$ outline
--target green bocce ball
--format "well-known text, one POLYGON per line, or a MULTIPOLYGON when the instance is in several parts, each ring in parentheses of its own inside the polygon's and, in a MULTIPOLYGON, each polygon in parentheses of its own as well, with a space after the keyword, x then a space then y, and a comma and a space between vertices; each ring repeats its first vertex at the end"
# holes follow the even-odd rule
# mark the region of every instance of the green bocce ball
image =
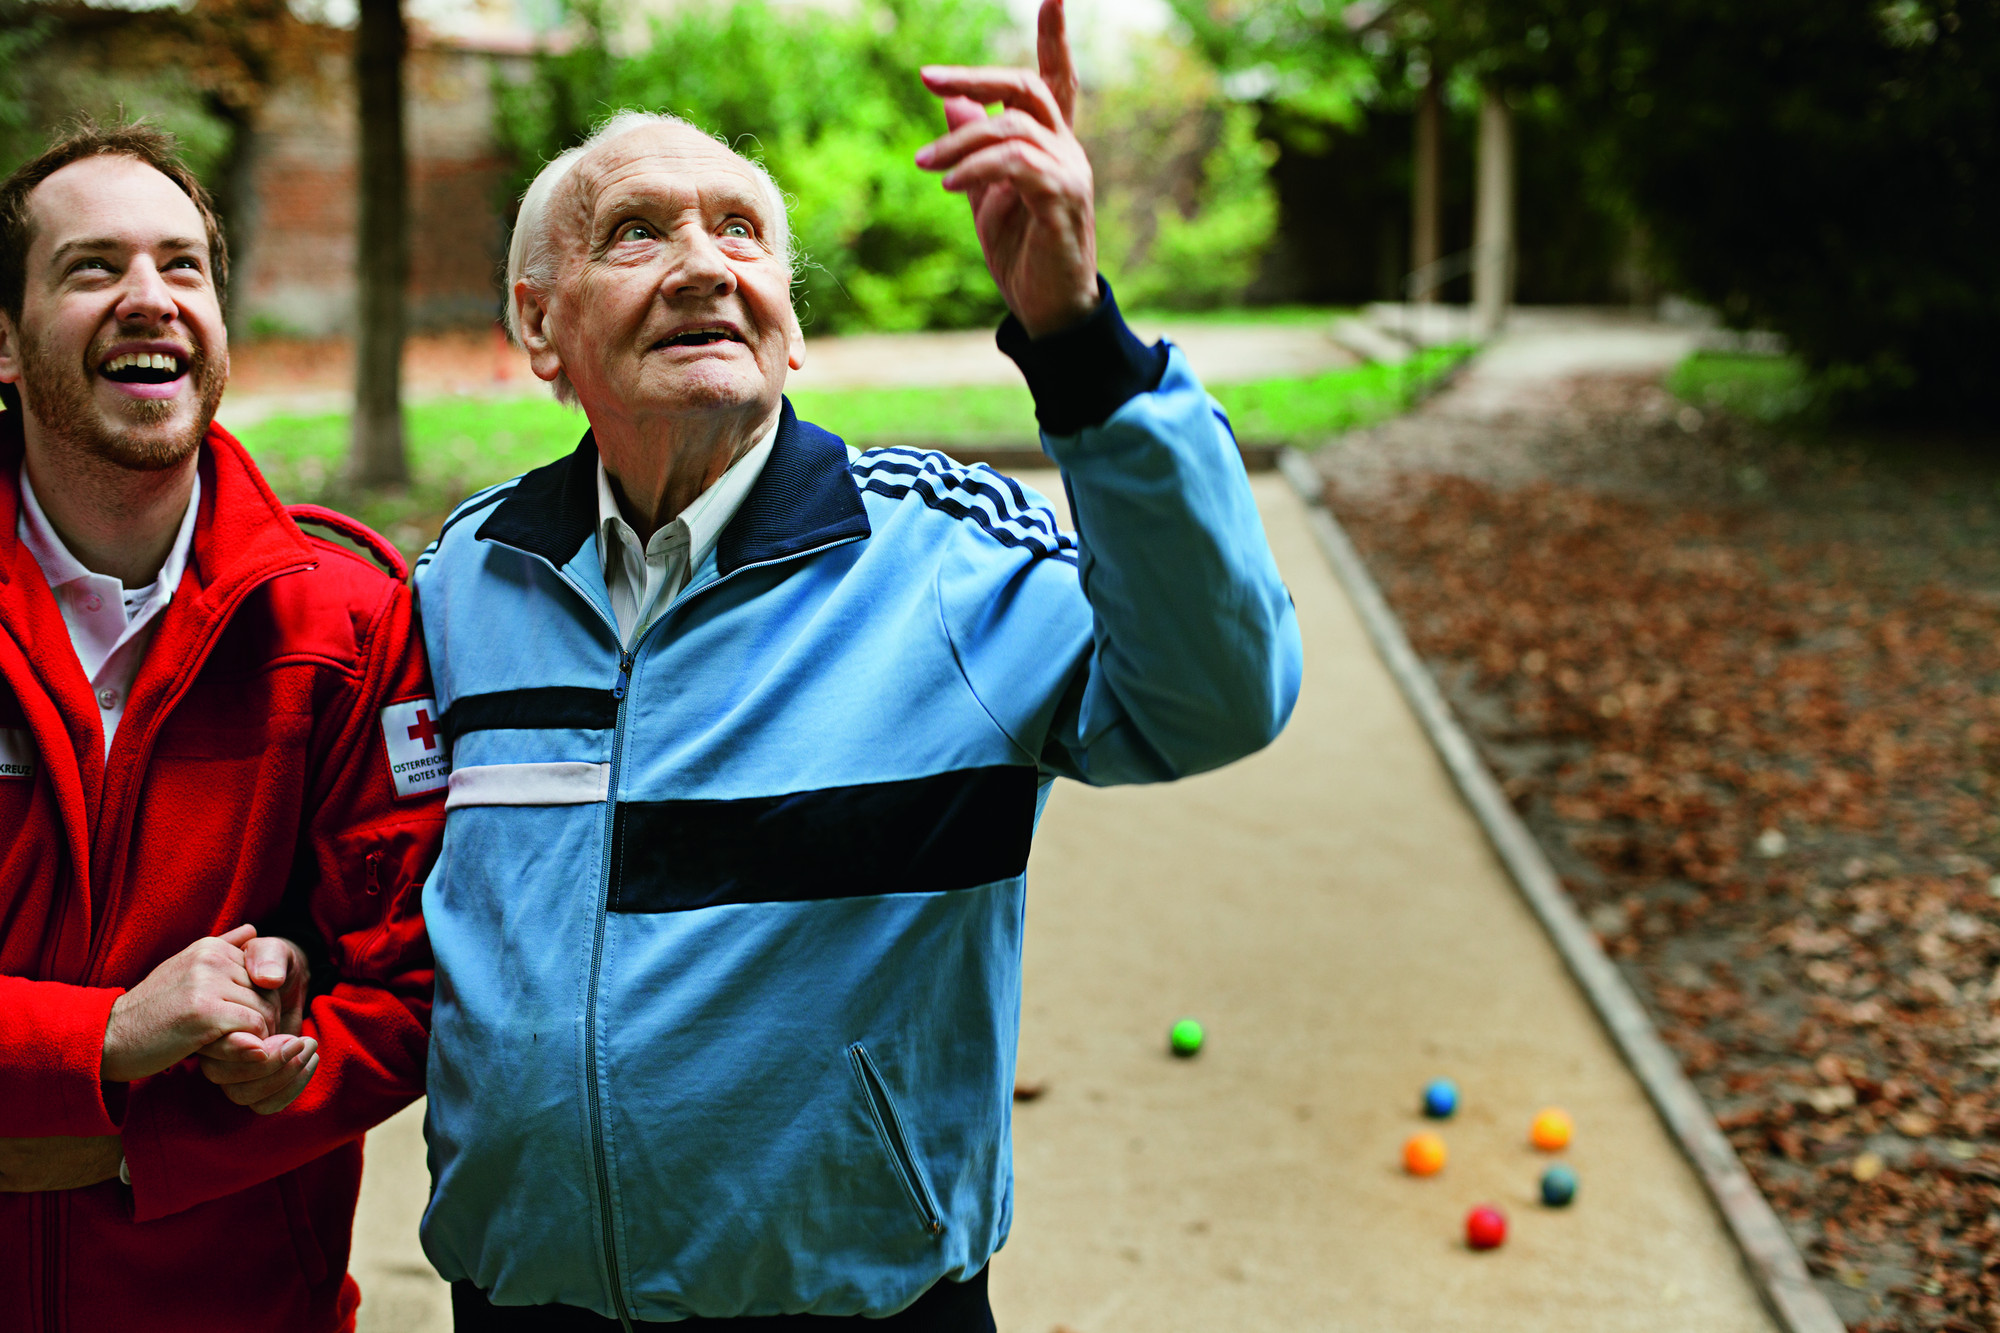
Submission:
POLYGON ((1177 1057, 1191 1057, 1200 1051, 1204 1040, 1203 1027, 1196 1019, 1184 1018, 1175 1022, 1170 1030, 1170 1048, 1177 1057))

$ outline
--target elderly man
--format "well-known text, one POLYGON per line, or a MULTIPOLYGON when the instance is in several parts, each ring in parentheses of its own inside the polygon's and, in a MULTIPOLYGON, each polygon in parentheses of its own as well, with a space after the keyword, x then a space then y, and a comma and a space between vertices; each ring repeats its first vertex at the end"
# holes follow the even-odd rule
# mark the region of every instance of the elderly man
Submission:
POLYGON ((514 319, 536 373, 583 407, 592 429, 572 456, 474 497, 453 515, 415 575, 425 634, 454 751, 444 851, 424 898, 438 969, 427 1123, 434 1188, 422 1235, 464 1329, 549 1329, 657 1322, 808 1328, 865 1315, 880 1330, 991 1330, 985 1272, 1011 1221, 1010 1117, 1026 863, 1036 816, 1056 775, 1103 783, 1163 780, 1226 763, 1270 741, 1291 711, 1301 666, 1297 629, 1227 426, 1178 353, 1133 338, 1095 275, 1091 171, 1069 125, 1075 89, 1057 0, 1042 9, 1042 71, 931 69, 951 131, 917 158, 969 197, 987 261, 1012 313, 999 338, 1026 374, 1081 531, 1073 536, 1014 481, 928 452, 857 452, 793 415, 781 390, 803 356, 782 195, 759 167, 671 118, 624 113, 544 170, 526 194, 509 258, 514 319))
MULTIPOLYGON (((366 1130, 420 1093, 431 970, 415 899, 442 832, 443 764, 405 734, 433 712, 407 590, 344 544, 304 535, 235 441, 211 422, 228 375, 221 305, 228 256, 207 196, 159 131, 82 125, 0 183, 0 686, 0 1329, 327 1333, 352 1328, 359 1295, 345 1270, 366 1130)), ((360 526, 315 512, 364 545, 381 543, 360 526)))

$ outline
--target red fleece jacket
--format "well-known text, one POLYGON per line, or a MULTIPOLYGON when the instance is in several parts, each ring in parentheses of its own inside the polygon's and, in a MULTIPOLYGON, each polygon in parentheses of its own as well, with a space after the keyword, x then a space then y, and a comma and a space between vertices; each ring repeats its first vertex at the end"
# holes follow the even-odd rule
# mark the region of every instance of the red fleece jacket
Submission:
POLYGON ((21 435, 15 414, 0 414, 0 889, 0 1137, 121 1134, 133 1184, 0 1196, 0 1329, 82 1333, 121 1328, 311 1333, 351 1327, 360 1294, 346 1272, 364 1132, 421 1093, 433 972, 418 901, 443 831, 442 790, 398 797, 384 733, 384 708, 430 695, 409 589, 349 547, 303 534, 233 438, 214 427, 201 450, 201 502, 187 570, 147 652, 107 759, 97 707, 41 568, 17 537, 21 435), (282 1113, 260 1117, 227 1101, 190 1061, 128 1086, 99 1080, 102 1041, 112 1000, 186 945, 246 922, 299 941, 316 960, 305 1033, 319 1039, 322 1062, 304 1093, 282 1113))

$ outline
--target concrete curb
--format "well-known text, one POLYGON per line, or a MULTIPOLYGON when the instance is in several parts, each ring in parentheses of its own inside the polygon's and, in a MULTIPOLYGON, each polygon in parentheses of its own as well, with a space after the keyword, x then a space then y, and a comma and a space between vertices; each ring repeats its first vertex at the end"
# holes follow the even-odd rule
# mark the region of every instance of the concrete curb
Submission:
POLYGON ((1322 502, 1324 479, 1303 455, 1289 449, 1279 455, 1278 467, 1306 505, 1315 537, 1385 662, 1492 845, 1688 1159, 1698 1171, 1774 1317, 1787 1333, 1844 1333, 1845 1325, 1813 1284, 1802 1257, 1624 979, 1580 917, 1543 852, 1462 729, 1345 532, 1322 502))

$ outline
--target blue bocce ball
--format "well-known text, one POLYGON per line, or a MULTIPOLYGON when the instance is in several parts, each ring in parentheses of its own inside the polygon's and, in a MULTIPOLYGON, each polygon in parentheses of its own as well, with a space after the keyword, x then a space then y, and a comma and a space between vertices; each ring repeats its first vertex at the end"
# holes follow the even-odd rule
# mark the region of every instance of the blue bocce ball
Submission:
POLYGON ((1426 1116, 1436 1119, 1450 1118, 1456 1111, 1458 1099, 1458 1090, 1453 1080, 1441 1078, 1433 1081, 1426 1086, 1423 1093, 1423 1111, 1426 1116))
POLYGON ((1543 1202, 1550 1207, 1565 1207, 1573 1201, 1578 1185, 1578 1179, 1574 1170, 1565 1165, 1558 1164, 1550 1167, 1542 1176, 1540 1189, 1543 1202))

